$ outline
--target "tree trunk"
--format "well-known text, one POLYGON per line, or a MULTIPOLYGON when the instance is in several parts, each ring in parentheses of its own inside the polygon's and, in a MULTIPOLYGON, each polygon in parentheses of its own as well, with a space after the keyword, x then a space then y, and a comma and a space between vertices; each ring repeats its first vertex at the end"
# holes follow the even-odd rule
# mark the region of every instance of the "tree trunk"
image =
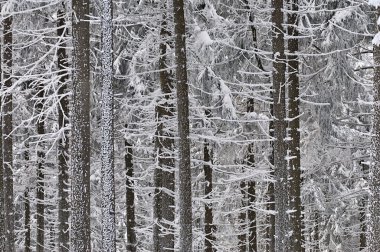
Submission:
MULTIPOLYGON (((240 233, 238 236, 238 242, 239 240, 238 246, 239 248, 237 249, 241 252, 246 252, 247 246, 247 239, 246 226, 247 212, 244 210, 240 212, 239 217, 240 224, 241 230, 239 231, 240 233)), ((245 208, 246 206, 247 185, 245 180, 244 180, 240 182, 240 191, 243 197, 241 201, 242 203, 242 208, 245 208)))
POLYGON ((112 7, 112 0, 102 0, 102 72, 102 83, 101 87, 102 91, 101 102, 101 116, 102 126, 101 130, 102 134, 101 155, 102 205, 102 251, 116 252, 116 235, 115 212, 115 192, 114 169, 114 106, 113 83, 113 31, 112 18, 113 14, 112 7))
POLYGON ((90 62, 89 58, 90 46, 90 38, 88 17, 89 13, 89 0, 72 0, 73 15, 72 20, 73 52, 73 100, 71 117, 72 129, 72 152, 71 203, 71 251, 77 251, 86 252, 91 251, 91 247, 90 210, 90 95, 91 91, 90 86, 90 62))
POLYGON ((65 37, 67 37, 65 15, 65 7, 63 3, 62 9, 58 11, 57 34, 59 38, 59 46, 57 51, 58 55, 58 67, 60 72, 58 93, 59 97, 58 118, 59 129, 62 131, 58 144, 58 220, 58 248, 59 252, 69 252, 70 248, 69 215, 70 215, 69 196, 69 175, 68 162, 69 158, 68 154, 69 150, 69 140, 68 131, 65 129, 68 123, 69 109, 69 100, 67 95, 68 65, 68 59, 66 49, 65 37))
POLYGON ((186 41, 186 39, 184 8, 184 4, 183 0, 173 0, 173 6, 175 29, 175 54, 176 56, 177 102, 178 126, 179 138, 179 216, 180 233, 179 238, 179 252, 187 252, 192 250, 192 190, 190 150, 189 127, 189 105, 187 75, 186 41))
MULTIPOLYGON (((37 147, 37 208, 37 231, 36 252, 44 252, 44 244, 45 222, 44 218, 45 206, 44 200, 45 202, 44 179, 44 165, 45 155, 42 144, 38 142, 37 147)), ((36 113, 38 116, 36 124, 37 132, 38 136, 43 136, 45 133, 44 124, 45 116, 40 113, 43 113, 44 99, 44 89, 39 83, 37 87, 36 98, 38 99, 36 102, 36 113)))
POLYGON ((4 215, 5 221, 4 220, 5 239, 5 252, 15 252, 14 222, 14 207, 13 202, 14 198, 13 193, 13 152, 12 148, 13 144, 12 133, 13 128, 12 125, 13 120, 12 115, 13 105, 11 88, 13 83, 11 78, 12 72, 12 51, 13 40, 12 29, 13 17, 10 15, 3 20, 4 37, 3 41, 4 45, 3 56, 4 63, 3 72, 3 79, 4 85, 3 92, 5 92, 3 99, 3 145, 7 148, 3 148, 4 180, 4 215))
POLYGON ((125 153, 126 176, 126 220, 127 242, 127 251, 136 252, 137 243, 135 229, 136 225, 135 218, 135 210, 134 197, 135 199, 133 176, 134 176, 133 163, 133 154, 132 145, 125 139, 125 147, 126 155, 125 153))
MULTIPOLYGON (((380 45, 379 41, 374 41, 373 47, 374 69, 374 110, 372 142, 373 146, 373 164, 371 167, 370 187, 370 191, 371 199, 369 208, 370 212, 369 244, 368 251, 379 251, 380 245, 380 45)), ((380 18, 380 9, 378 6, 377 11, 377 17, 380 18)), ((380 27, 378 25, 378 36, 380 31, 380 27)))
MULTIPOLYGON (((5 223, 4 214, 4 175, 3 154, 3 132, 2 128, 3 122, 1 114, 0 117, 0 251, 5 251, 5 238, 4 221, 5 223)), ((2 59, 1 50, 1 46, 0 49, 0 80, 2 84, 2 80, 1 57, 2 59)), ((2 98, 0 95, 0 108, 2 108, 2 98)))
POLYGON ((172 103, 172 92, 173 86, 171 73, 168 69, 167 48, 168 39, 171 35, 168 29, 167 17, 165 11, 166 5, 164 2, 164 10, 163 19, 161 24, 160 37, 162 41, 159 48, 160 50, 159 67, 160 71, 160 86, 163 97, 156 106, 157 126, 156 146, 158 153, 158 166, 155 171, 155 187, 156 189, 154 207, 155 211, 154 244, 154 252, 165 251, 173 251, 175 242, 174 237, 174 229, 173 225, 175 216, 175 204, 173 195, 175 188, 175 161, 173 156, 174 150, 174 138, 168 126, 168 120, 173 117, 174 107, 172 103), (170 191, 172 193, 166 193, 170 191))
MULTIPOLYGON (((275 215, 273 214, 268 214, 267 217, 266 237, 267 239, 266 248, 266 252, 275 252, 275 215)), ((273 182, 269 182, 268 184, 267 195, 268 197, 267 210, 273 213, 275 210, 275 187, 273 182)), ((270 169, 270 173, 271 177, 274 177, 274 148, 273 141, 270 143, 271 147, 271 153, 269 157, 270 169)), ((270 121, 269 126, 269 133, 271 137, 274 137, 274 125, 273 121, 270 121)), ((271 103, 270 107, 272 118, 273 116, 273 106, 271 103)), ((273 93, 271 93, 272 99, 274 98, 273 93)))
MULTIPOLYGON (((252 180, 247 183, 248 189, 247 188, 249 206, 247 215, 248 219, 248 252, 257 252, 257 237, 256 216, 256 212, 254 208, 256 200, 256 182, 252 180)), ((254 145, 252 142, 248 147, 247 165, 254 169, 255 166, 254 145)), ((254 99, 249 99, 247 103, 247 112, 249 113, 254 112, 254 99)))
POLYGON ((287 125, 285 120, 286 116, 285 103, 285 71, 286 69, 284 51, 284 33, 283 24, 284 16, 283 9, 284 7, 283 0, 272 0, 272 24, 272 38, 273 56, 274 60, 273 65, 273 85, 274 95, 273 99, 274 133, 275 140, 274 143, 274 170, 276 182, 275 187, 276 220, 275 229, 276 236, 275 243, 275 248, 276 252, 285 252, 289 251, 287 235, 288 233, 288 215, 287 217, 288 203, 287 170, 286 156, 287 152, 285 139, 286 135, 286 129, 287 125))
POLYGON ((293 211, 290 215, 289 223, 292 236, 289 239, 290 250, 296 252, 301 252, 303 240, 302 229, 301 185, 302 181, 301 177, 300 156, 300 145, 299 96, 299 65, 297 53, 298 53, 298 17, 298 0, 290 0, 289 2, 292 12, 288 14, 288 34, 290 37, 288 40, 288 50, 290 55, 288 55, 289 88, 288 93, 288 101, 289 131, 290 137, 291 139, 288 144, 289 150, 289 154, 291 158, 289 162, 289 209, 293 211))
MULTIPOLYGON (((29 190, 29 186, 27 183, 24 193, 24 224, 25 234, 24 251, 26 252, 30 252, 31 250, 31 224, 30 220, 31 218, 30 211, 30 201, 29 194, 30 188, 29 190)), ((24 159, 26 164, 25 164, 27 167, 30 159, 29 150, 29 143, 27 142, 26 141, 25 146, 24 159)))
MULTIPOLYGON (((212 203, 208 201, 211 201, 212 197, 211 196, 213 189, 213 172, 212 168, 213 160, 213 155, 212 150, 209 143, 205 141, 204 146, 204 160, 203 158, 204 164, 203 166, 205 178, 205 198, 206 202, 205 207, 205 221, 204 219, 205 227, 204 229, 205 233, 205 252, 212 252, 217 250, 213 248, 213 243, 215 240, 214 231, 215 233, 215 227, 213 223, 213 212, 212 203)), ((211 111, 206 109, 206 117, 211 117, 211 111)))
MULTIPOLYGON (((363 195, 359 202, 359 206, 360 216, 359 218, 361 231, 359 241, 360 243, 359 250, 365 250, 367 246, 367 236, 366 238, 367 230, 366 211, 367 207, 367 203, 368 199, 367 195, 363 195)), ((368 175, 369 166, 367 164, 363 163, 360 165, 362 166, 362 170, 363 178, 366 179, 368 175)))

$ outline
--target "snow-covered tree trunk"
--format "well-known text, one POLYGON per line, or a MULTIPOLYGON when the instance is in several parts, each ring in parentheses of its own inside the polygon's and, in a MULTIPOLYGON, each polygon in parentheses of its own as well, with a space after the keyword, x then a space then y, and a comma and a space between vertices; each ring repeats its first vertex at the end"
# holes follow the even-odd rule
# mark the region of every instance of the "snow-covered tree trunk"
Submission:
POLYGON ((90 207, 90 156, 91 152, 90 143, 90 94, 91 90, 90 85, 90 33, 88 17, 89 13, 89 0, 72 0, 72 7, 73 11, 72 22, 73 50, 73 72, 72 111, 71 115, 72 133, 71 166, 72 164, 71 189, 71 246, 70 251, 76 251, 87 252, 91 250, 90 207))
MULTIPOLYGON (((256 182, 252 180, 247 182, 247 191, 248 197, 249 207, 247 211, 248 229, 248 252, 257 252, 257 227, 255 203, 256 201, 256 182)), ((253 143, 248 145, 247 166, 254 168, 255 166, 255 147, 253 143)), ((254 99, 250 98, 247 103, 247 112, 250 113, 254 112, 254 99)))
MULTIPOLYGON (((3 151, 3 138, 2 125, 3 119, 2 121, 2 117, 0 114, 0 251, 5 251, 5 240, 4 223, 5 219, 4 218, 4 178, 3 151)), ((1 46, 0 48, 0 81, 2 81, 2 77, 1 60, 1 46)), ((2 100, 3 100, 2 96, 0 96, 0 111, 2 111, 2 100)))
MULTIPOLYGON (((363 195, 359 202, 359 214, 360 214, 359 218, 360 224, 360 228, 361 230, 359 240, 359 250, 365 250, 367 247, 367 217, 366 219, 367 211, 367 207, 368 199, 367 195, 363 195)), ((368 164, 362 163, 365 161, 362 161, 361 165, 362 169, 362 174, 365 179, 368 174, 369 167, 368 164)))
MULTIPOLYGON (((378 32, 375 37, 373 41, 374 74, 373 84, 374 92, 374 110, 372 136, 373 153, 372 154, 372 163, 370 175, 370 204, 369 208, 370 214, 370 218, 369 225, 370 223, 369 236, 369 251, 373 252, 380 251, 380 28, 378 32)), ((380 18, 380 7, 377 5, 377 18, 380 18)))
POLYGON ((156 191, 155 196, 154 208, 155 218, 155 224, 153 232, 154 246, 154 251, 173 251, 175 242, 174 237, 174 229, 173 225, 175 216, 175 204, 173 195, 175 188, 175 160, 173 156, 174 150, 174 139, 169 129, 168 121, 173 117, 173 112, 172 96, 171 96, 173 87, 171 74, 168 68, 167 48, 171 34, 169 31, 166 12, 166 0, 163 0, 163 12, 160 33, 161 42, 159 48, 160 57, 159 60, 159 69, 160 87, 162 95, 156 106, 157 127, 155 143, 158 155, 158 166, 155 170, 154 178, 156 191))
POLYGON ((287 163, 286 159, 287 151, 285 139, 286 135, 286 129, 285 90, 285 74, 286 68, 284 50, 284 27, 283 29, 284 14, 283 10, 284 6, 284 0, 272 0, 272 37, 273 63, 273 88, 274 92, 273 96, 274 136, 274 170, 276 182, 275 185, 275 192, 276 216, 275 231, 276 235, 275 248, 275 252, 285 252, 289 251, 287 238, 288 234, 288 218, 287 211, 288 199, 287 174, 287 163))
POLYGON ((4 45, 3 54, 3 65, 2 69, 3 73, 3 90, 4 94, 3 99, 3 126, 3 146, 7 146, 3 150, 4 178, 4 214, 5 222, 4 220, 5 240, 5 252, 15 252, 14 219, 14 211, 13 178, 13 140, 12 136, 13 124, 13 118, 12 114, 13 110, 12 92, 11 90, 13 82, 12 79, 12 71, 13 59, 12 55, 13 37, 12 31, 13 19, 12 15, 8 15, 3 22, 3 30, 4 36, 3 41, 4 45))
POLYGON ((102 54, 101 58, 102 66, 101 73, 102 77, 101 90, 101 130, 102 134, 101 155, 101 166, 102 220, 102 251, 112 252, 116 252, 116 236, 115 213, 115 192, 114 169, 114 105, 113 82, 113 47, 112 0, 102 0, 102 24, 101 28, 102 32, 102 54))
MULTIPOLYGON (((213 181, 213 172, 212 168, 213 160, 213 155, 212 148, 206 139, 204 144, 203 153, 203 159, 204 163, 203 167, 205 178, 205 187, 204 191, 205 195, 205 199, 208 201, 212 201, 213 181)), ((205 225, 204 229, 205 233, 205 252, 211 252, 215 251, 214 246, 215 238, 214 234, 215 230, 215 226, 213 222, 213 206, 211 202, 205 202, 205 225)), ((211 110, 207 109, 205 112, 207 118, 212 117, 211 110)))
POLYGON ((184 0, 173 0, 174 23, 175 25, 175 48, 176 72, 177 106, 179 141, 179 214, 179 223, 180 227, 179 244, 179 252, 187 252, 192 250, 192 197, 191 170, 189 128, 189 99, 188 95, 189 89, 187 81, 187 68, 186 45, 186 27, 184 11, 184 0))
MULTIPOLYGON (((26 252, 30 252, 31 250, 31 215, 30 206, 31 208, 30 201, 30 193, 29 195, 30 190, 29 185, 25 185, 24 198, 24 224, 25 234, 24 251, 26 252)), ((29 144, 27 140, 26 139, 25 145, 24 158, 25 164, 27 167, 30 160, 29 148, 29 144)))
POLYGON ((288 70, 289 74, 288 95, 288 100, 289 134, 291 139, 288 144, 290 158, 289 163, 289 208, 291 211, 289 222, 291 233, 289 240, 290 250, 296 252, 301 252, 303 239, 302 234, 302 228, 301 185, 302 181, 301 177, 300 156, 300 136, 299 103, 299 60, 297 55, 298 51, 298 14, 298 0, 290 0, 289 4, 291 12, 288 15, 288 28, 287 32, 290 37, 288 40, 288 70))
POLYGON ((69 241, 70 243, 69 220, 70 210, 69 201, 69 171, 68 167, 69 153, 69 138, 67 130, 64 129, 68 126, 69 100, 67 94, 68 66, 68 58, 67 56, 65 39, 67 34, 66 30, 65 7, 64 3, 62 1, 62 6, 57 13, 58 20, 57 21, 57 33, 59 40, 57 52, 58 56, 58 68, 60 72, 58 93, 59 97, 58 120, 58 125, 60 130, 63 130, 59 139, 58 146, 58 248, 59 252, 68 252, 70 248, 69 241))
MULTIPOLYGON (((45 156, 42 143, 37 143, 37 188, 36 186, 37 193, 37 202, 36 206, 37 210, 37 231, 36 252, 43 252, 44 248, 45 220, 45 190, 44 186, 45 180, 44 168, 45 156)), ((38 83, 36 89, 36 99, 37 99, 35 107, 36 109, 36 114, 38 115, 36 125, 37 130, 37 134, 41 137, 45 134, 45 117, 42 113, 43 108, 44 104, 44 95, 45 97, 44 87, 38 83)))
POLYGON ((126 221, 127 243, 127 250, 131 252, 136 252, 136 248, 137 244, 135 228, 136 227, 135 214, 135 197, 133 177, 134 177, 133 158, 133 154, 132 145, 125 139, 125 154, 126 176, 126 221))

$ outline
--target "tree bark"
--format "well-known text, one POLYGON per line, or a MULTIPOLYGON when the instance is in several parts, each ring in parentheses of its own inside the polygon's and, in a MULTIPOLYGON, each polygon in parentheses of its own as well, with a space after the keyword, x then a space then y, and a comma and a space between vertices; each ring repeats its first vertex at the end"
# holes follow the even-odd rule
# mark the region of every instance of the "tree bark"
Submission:
POLYGON ((90 210, 90 115, 90 95, 91 91, 90 84, 90 62, 89 58, 90 48, 90 34, 88 17, 89 13, 89 0, 72 0, 72 7, 73 11, 72 24, 73 46, 73 100, 71 117, 72 129, 72 153, 71 202, 71 251, 77 251, 86 252, 91 251, 91 247, 90 210))
MULTIPOLYGON (((45 201, 44 178, 45 180, 44 170, 45 154, 43 150, 43 146, 40 142, 37 145, 37 207, 36 205, 37 211, 37 229, 36 252, 44 252, 44 245, 45 223, 45 201)), ((42 116, 43 110, 45 93, 43 88, 44 87, 37 83, 36 98, 36 114, 38 115, 36 125, 37 130, 37 134, 41 137, 45 134, 45 130, 44 126, 45 122, 45 117, 43 114, 42 116)))
POLYGON ((133 154, 132 145, 125 139, 125 147, 126 155, 125 153, 126 176, 126 220, 127 242, 127 251, 136 252, 137 245, 135 229, 136 225, 135 218, 135 210, 134 197, 135 199, 134 187, 133 176, 134 178, 133 159, 133 154))
MULTIPOLYGON (((359 250, 365 250, 367 246, 367 239, 366 234, 367 236, 367 231, 366 212, 368 199, 367 195, 363 195, 359 202, 359 206, 360 216, 359 218, 361 231, 359 241, 360 243, 359 250)), ((367 164, 363 163, 360 165, 362 166, 362 170, 363 178, 366 179, 368 175, 369 166, 367 164)))
MULTIPOLYGON (((4 174, 3 153, 3 122, 2 115, 0 115, 0 251, 5 251, 5 238, 4 221, 5 223, 4 214, 4 174)), ((3 72, 1 63, 2 59, 1 50, 1 46, 0 48, 0 83, 2 83, 2 75, 1 73, 3 72)), ((0 110, 2 107, 2 102, 3 98, 1 96, 0 98, 0 110)), ((3 87, 0 88, 3 89, 3 87)), ((0 6, 1 8, 1 3, 0 6)))
MULTIPOLYGON (((207 202, 212 199, 211 195, 213 190, 213 172, 212 168, 213 160, 213 155, 212 150, 209 143, 206 140, 204 144, 203 158, 204 164, 203 166, 205 178, 205 200, 207 201, 205 205, 205 221, 204 219, 205 227, 204 229, 205 233, 205 252, 211 252, 216 251, 213 244, 215 240, 214 231, 215 233, 215 226, 213 223, 213 211, 212 202, 207 202)), ((211 118, 211 112, 208 108, 205 113, 207 118, 211 118)))
MULTIPOLYGON (((256 212, 254 208, 256 200, 256 182, 252 180, 247 183, 248 189, 247 188, 249 206, 247 214, 248 220, 248 252, 257 252, 257 237, 256 216, 256 212)), ((254 169, 255 165, 254 146, 252 142, 248 147, 247 165, 254 169)), ((249 113, 254 112, 254 99, 250 98, 247 103, 247 112, 249 113)))
MULTIPOLYGON (((373 165, 371 166, 370 187, 370 192, 371 199, 369 209, 370 215, 369 242, 368 246, 369 251, 379 251, 380 247, 380 44, 374 42, 373 47, 374 69, 374 102, 373 129, 372 140, 373 150, 372 157, 373 165)), ((377 18, 380 18, 380 9, 378 6, 377 11, 377 18)), ((380 28, 378 25, 378 32, 380 32, 380 28)))
MULTIPOLYGON (((246 226, 247 212, 243 210, 239 214, 239 218, 241 230, 238 232, 240 232, 238 236, 238 250, 241 252, 246 252, 247 248, 247 239, 246 226)), ((242 208, 245 208, 246 206, 247 185, 245 180, 244 180, 240 182, 240 191, 243 198, 242 198, 241 202, 242 208)))
POLYGON ((12 149, 13 145, 12 132, 13 128, 12 124, 13 122, 12 113, 13 107, 11 86, 12 88, 12 64, 13 60, 12 53, 13 37, 12 33, 13 17, 10 15, 4 19, 3 24, 4 40, 3 38, 4 47, 3 54, 4 52, 3 61, 4 65, 2 69, 3 71, 3 78, 4 86, 3 90, 4 94, 3 99, 3 146, 8 147, 3 149, 4 179, 4 214, 5 222, 4 220, 5 240, 5 252, 15 252, 14 220, 14 211, 13 180, 13 151, 12 149))
POLYGON ((286 116, 285 103, 285 72, 286 68, 284 50, 284 32, 283 25, 284 15, 283 11, 284 5, 283 0, 272 0, 272 45, 274 62, 273 63, 273 87, 274 91, 273 104, 274 128, 274 135, 275 139, 274 144, 274 170, 276 182, 275 185, 275 194, 276 216, 275 232, 276 236, 275 243, 275 252, 285 252, 289 251, 287 235, 288 233, 288 221, 287 210, 288 200, 287 171, 287 164, 286 160, 287 150, 285 139, 286 135, 286 129, 287 125, 285 120, 286 116))
POLYGON ((167 49, 168 39, 171 35, 168 28, 165 0, 164 1, 164 10, 160 33, 161 42, 159 47, 160 53, 159 64, 160 74, 160 86, 163 97, 156 106, 157 127, 156 136, 156 147, 158 154, 158 166, 155 170, 155 186, 156 190, 155 194, 154 211, 155 215, 154 240, 154 252, 165 251, 173 251, 175 243, 174 235, 175 205, 173 194, 175 189, 175 160, 173 156, 174 150, 174 138, 168 126, 168 120, 173 117, 174 107, 172 103, 172 91, 173 87, 171 74, 168 68, 167 49))
POLYGON ((186 41, 185 21, 184 10, 184 4, 183 0, 173 0, 173 6, 175 29, 175 34, 176 76, 177 82, 176 86, 177 90, 177 107, 178 121, 179 143, 179 204, 180 208, 179 213, 179 223, 180 227, 179 244, 179 252, 187 252, 192 250, 192 198, 190 149, 189 128, 189 105, 187 75, 186 41))
POLYGON ((58 10, 57 34, 59 38, 57 54, 58 52, 58 68, 60 72, 58 93, 59 97, 58 120, 58 124, 59 128, 62 132, 58 143, 58 215, 58 248, 59 252, 69 252, 70 248, 69 215, 70 215, 69 196, 69 169, 68 165, 69 155, 68 157, 69 149, 69 140, 68 131, 65 129, 68 123, 69 107, 69 100, 67 94, 68 68, 68 58, 67 56, 65 39, 67 35, 66 28, 65 13, 66 15, 64 3, 62 9, 58 10))
POLYGON ((112 0, 103 0, 102 3, 102 74, 101 118, 102 126, 101 130, 102 134, 101 155, 102 205, 102 251, 116 252, 116 234, 115 211, 115 192, 114 169, 114 105, 113 82, 113 32, 112 17, 113 15, 112 0))
MULTIPOLYGON (((29 186, 27 183, 24 193, 24 224, 25 234, 24 251, 26 252, 30 252, 31 250, 31 225, 30 221, 31 217, 30 212, 30 201, 29 194, 30 188, 29 190, 29 186)), ((25 166, 27 167, 30 160, 29 149, 29 144, 27 141, 25 144, 24 158, 25 162, 25 166)))
POLYGON ((289 217, 289 221, 291 233, 291 237, 289 239, 290 250, 296 252, 301 252, 303 249, 302 245, 303 241, 302 228, 302 214, 301 191, 301 186, 302 180, 301 176, 300 155, 300 122, 299 118, 300 114, 299 109, 299 63, 297 54, 298 52, 298 40, 297 36, 299 35, 298 28, 298 0, 289 0, 289 3, 291 11, 288 15, 288 34, 290 37, 288 40, 288 50, 290 55, 288 55, 288 68, 289 76, 288 103, 289 129, 289 134, 291 139, 288 144, 290 158, 289 165, 289 208, 292 212, 289 217))

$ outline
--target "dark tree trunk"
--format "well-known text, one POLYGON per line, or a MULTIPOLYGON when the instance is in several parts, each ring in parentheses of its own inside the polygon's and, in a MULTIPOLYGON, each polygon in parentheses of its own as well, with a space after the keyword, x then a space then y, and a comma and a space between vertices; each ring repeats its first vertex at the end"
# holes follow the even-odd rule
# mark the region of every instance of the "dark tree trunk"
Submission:
MULTIPOLYGON (((267 219, 266 236, 267 240, 266 247, 266 252, 275 252, 275 215, 273 214, 268 214, 267 219)), ((275 210, 275 189, 273 181, 268 183, 267 193, 268 197, 267 210, 272 212, 273 213, 275 210)), ((269 162, 272 167, 270 169, 271 171, 270 173, 271 177, 274 177, 274 172, 273 168, 274 164, 274 150, 273 141, 270 143, 271 147, 271 153, 269 157, 269 162)), ((273 121, 270 121, 269 126, 269 133, 271 137, 274 137, 274 125, 273 121)), ((270 105, 271 114, 273 117, 273 105, 270 105)), ((273 100, 273 93, 271 93, 272 98, 273 100)))
MULTIPOLYGON (((43 252, 44 250, 45 217, 45 202, 44 204, 45 198, 44 181, 45 177, 44 172, 44 167, 45 155, 42 144, 38 142, 37 147, 37 207, 37 231, 36 252, 43 252)), ((45 116, 42 115, 43 111, 44 101, 44 91, 43 86, 37 83, 36 104, 36 113, 38 116, 36 124, 37 133, 41 138, 45 133, 44 124, 45 116)))
POLYGON ((285 103, 285 72, 286 68, 284 50, 284 28, 283 30, 284 15, 283 11, 284 5, 283 0, 272 0, 272 24, 273 22, 272 32, 273 66, 273 88, 274 92, 273 103, 274 129, 274 135, 275 139, 274 144, 274 170, 276 182, 275 185, 275 195, 276 215, 275 232, 276 236, 275 243, 275 252, 285 252, 289 251, 287 233, 288 235, 288 217, 287 213, 288 207, 288 203, 287 168, 287 163, 286 158, 287 152, 287 148, 285 140, 287 124, 285 120, 286 116, 285 103))
MULTIPOLYGON (((248 190, 247 188, 249 206, 247 214, 248 220, 248 252, 257 252, 257 237, 256 216, 256 212, 254 208, 256 200, 256 182, 252 180, 247 183, 248 190)), ((254 169, 255 165, 255 158, 254 153, 255 151, 253 142, 248 146, 247 165, 254 169)), ((247 103, 247 112, 249 113, 254 112, 254 99, 249 99, 247 103)))
MULTIPOLYGON (((3 131, 2 127, 3 123, 2 117, 0 114, 0 251, 5 251, 5 238, 4 221, 5 223, 4 214, 4 175, 3 154, 3 131)), ((1 53, 0 54, 0 80, 2 83, 2 75, 1 73, 3 72, 1 66, 2 66, 1 61, 2 56, 1 53)), ((0 109, 2 106, 2 97, 0 97, 0 109)), ((1 52, 1 46, 0 48, 0 52, 1 52)))
POLYGON ((175 29, 175 53, 176 57, 177 101, 178 126, 179 138, 179 208, 180 206, 179 215, 180 232, 179 237, 179 252, 187 252, 192 250, 192 189, 190 150, 190 141, 189 137, 190 133, 189 128, 189 105, 187 75, 186 41, 186 30, 184 10, 184 4, 183 0, 173 0, 173 5, 175 29))
POLYGON ((134 187, 133 176, 134 178, 133 159, 133 154, 132 145, 125 139, 125 154, 126 176, 126 220, 127 242, 127 251, 136 252, 137 245, 135 229, 136 225, 135 218, 135 210, 134 197, 135 199, 134 187))
POLYGON ((159 67, 160 71, 160 82, 161 92, 163 96, 160 100, 156 107, 157 126, 156 137, 156 147, 158 151, 158 166, 155 170, 155 194, 154 211, 155 215, 154 238, 154 252, 165 251, 173 251, 175 242, 174 237, 174 229, 173 225, 175 216, 175 204, 173 195, 175 188, 175 175, 174 171, 175 167, 174 152, 174 138, 168 126, 168 121, 173 117, 174 107, 172 100, 172 92, 173 86, 171 73, 168 69, 167 48, 167 44, 171 42, 167 40, 171 35, 168 29, 167 15, 164 7, 163 21, 162 19, 160 34, 161 41, 159 49, 160 49, 159 67), (168 190, 173 193, 167 193, 168 190))
POLYGON ((89 8, 90 4, 89 0, 72 0, 72 7, 73 12, 72 23, 73 49, 73 98, 71 118, 72 128, 72 142, 71 155, 72 161, 71 192, 71 251, 77 251, 86 252, 91 251, 90 206, 90 158, 91 154, 90 141, 90 96, 91 92, 90 83, 90 45, 89 8))
POLYGON ((58 11, 57 33, 59 40, 58 55, 59 81, 59 86, 58 93, 59 97, 58 120, 59 129, 61 130, 61 135, 58 144, 58 213, 58 248, 59 252, 68 252, 70 249, 69 214, 70 207, 69 204, 69 169, 68 165, 69 155, 68 157, 69 149, 69 141, 68 130, 64 129, 68 126, 69 106, 69 100, 67 94, 68 68, 68 60, 65 41, 67 34, 66 30, 65 7, 63 3, 62 9, 58 11))
POLYGON ((3 38, 4 47, 3 54, 4 52, 3 60, 4 66, 2 67, 3 73, 3 81, 4 83, 3 92, 6 92, 3 97, 3 146, 7 146, 3 150, 4 178, 4 214, 5 222, 4 220, 5 240, 5 252, 15 252, 14 219, 14 206, 13 202, 14 198, 13 191, 13 153, 12 148, 13 144, 12 133, 13 128, 12 125, 13 120, 12 115, 13 106, 11 89, 12 85, 12 59, 13 61, 12 53, 13 37, 12 33, 13 17, 9 15, 4 19, 3 24, 4 40, 3 38))
POLYGON ((298 52, 298 40, 297 36, 299 35, 297 27, 298 25, 298 0, 290 0, 289 2, 292 12, 288 14, 288 34, 290 37, 288 40, 288 49, 289 53, 288 58, 289 85, 288 94, 288 115, 290 119, 289 124, 289 134, 291 139, 288 144, 289 154, 292 157, 289 162, 289 209, 293 211, 290 215, 289 222, 292 236, 289 239, 290 251, 299 252, 303 251, 302 244, 303 243, 302 226, 301 185, 302 181, 301 175, 300 156, 300 143, 299 98, 299 63, 297 54, 298 52))
POLYGON ((310 240, 313 241, 313 246, 314 252, 318 252, 320 251, 319 246, 319 215, 316 211, 314 214, 314 223, 313 238, 312 236, 310 240))
MULTIPOLYGON (((27 184, 24 193, 24 221, 25 237, 24 248, 25 252, 30 252, 31 250, 31 224, 30 219, 31 221, 30 203, 29 192, 30 190, 28 185, 27 184)), ((29 144, 27 141, 25 144, 25 150, 24 155, 25 165, 27 168, 30 159, 29 150, 29 144)))
MULTIPOLYGON (((239 251, 242 252, 246 252, 247 246, 247 234, 246 230, 247 212, 244 210, 242 210, 239 215, 240 228, 238 238, 239 244, 238 242, 239 251)), ((240 182, 240 191, 242 195, 242 199, 241 202, 242 208, 245 208, 246 207, 246 203, 247 187, 246 180, 245 182, 244 180, 240 182)))
MULTIPOLYGON (((205 207, 205 221, 204 219, 205 227, 204 229, 205 233, 205 252, 212 252, 217 250, 213 247, 213 243, 215 240, 214 231, 215 233, 215 226, 213 223, 213 212, 212 203, 208 201, 211 201, 212 197, 211 195, 213 190, 213 172, 212 168, 213 160, 213 155, 212 150, 209 143, 205 141, 204 145, 203 158, 204 164, 203 166, 205 178, 205 198, 206 202, 205 207)), ((209 109, 205 111, 206 117, 211 118, 211 112, 209 109)))
MULTIPOLYGON (((365 250, 367 247, 367 236, 366 238, 367 233, 367 229, 366 212, 368 199, 367 195, 363 195, 359 202, 359 207, 360 215, 359 219, 360 223, 360 227, 361 231, 359 240, 360 244, 359 250, 365 250)), ((369 168, 368 164, 363 163, 361 164, 362 168, 363 178, 367 179, 369 168)))

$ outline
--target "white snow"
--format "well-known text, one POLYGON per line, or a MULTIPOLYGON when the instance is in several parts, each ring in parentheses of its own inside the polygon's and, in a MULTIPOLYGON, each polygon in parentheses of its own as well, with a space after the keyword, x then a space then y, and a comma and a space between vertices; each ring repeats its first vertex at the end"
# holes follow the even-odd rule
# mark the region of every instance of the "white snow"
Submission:
POLYGON ((368 1, 369 5, 374 5, 372 6, 379 7, 380 5, 380 0, 370 0, 368 1))
POLYGON ((374 37, 372 41, 372 44, 378 46, 380 45, 380 33, 377 33, 374 37))

